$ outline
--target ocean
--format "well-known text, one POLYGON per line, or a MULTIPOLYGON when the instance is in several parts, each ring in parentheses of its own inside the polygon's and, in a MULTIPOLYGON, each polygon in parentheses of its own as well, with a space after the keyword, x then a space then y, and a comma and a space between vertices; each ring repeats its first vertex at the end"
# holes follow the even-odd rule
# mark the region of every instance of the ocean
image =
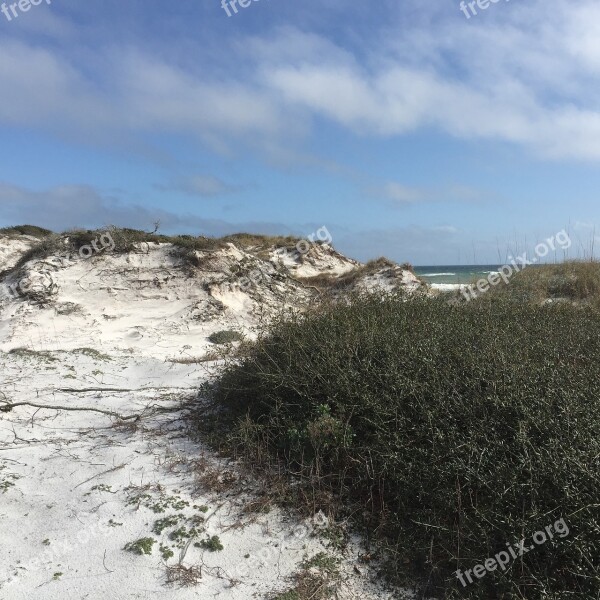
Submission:
POLYGON ((500 269, 502 265, 447 265, 445 266, 414 266, 415 274, 430 284, 444 285, 455 284, 453 285, 472 283, 482 278, 487 278, 491 272, 496 272, 500 269))

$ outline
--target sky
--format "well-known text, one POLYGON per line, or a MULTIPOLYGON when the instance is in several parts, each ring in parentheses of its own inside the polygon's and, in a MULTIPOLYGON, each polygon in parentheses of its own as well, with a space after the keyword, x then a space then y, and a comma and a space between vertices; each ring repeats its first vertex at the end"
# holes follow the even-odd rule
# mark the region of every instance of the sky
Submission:
POLYGON ((153 230, 157 221, 163 234, 221 235, 240 231, 307 236, 326 226, 339 250, 362 261, 382 256, 417 265, 496 264, 566 229, 574 242, 569 255, 591 255, 600 233, 600 5, 595 1, 521 0, 473 4, 476 14, 456 0, 252 0, 246 8, 217 0, 43 0, 35 7, 22 0, 25 12, 9 1, 0 16, 0 226, 32 223, 58 231, 114 225, 153 230))

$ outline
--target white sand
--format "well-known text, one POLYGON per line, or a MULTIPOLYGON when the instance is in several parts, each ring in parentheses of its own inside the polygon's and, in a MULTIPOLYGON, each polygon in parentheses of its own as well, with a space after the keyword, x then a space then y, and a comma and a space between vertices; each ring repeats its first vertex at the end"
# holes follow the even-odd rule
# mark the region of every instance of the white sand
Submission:
MULTIPOLYGON (((258 260, 233 247, 206 257, 201 275, 190 276, 166 244, 136 254, 67 261, 33 261, 27 269, 30 274, 51 274, 39 279, 38 303, 9 297, 6 281, 0 284, 0 401, 29 402, 47 406, 96 408, 126 415, 145 414, 134 426, 116 426, 114 417, 90 411, 78 412, 20 406, 0 417, 0 600, 178 598, 259 598, 290 586, 289 577, 298 570, 303 559, 328 550, 322 537, 312 535, 314 523, 302 529, 291 517, 274 508, 267 514, 248 514, 241 511, 251 498, 259 496, 258 483, 245 479, 239 466, 217 458, 189 434, 186 402, 202 407, 198 390, 216 363, 181 364, 168 361, 172 358, 201 357, 214 347, 206 338, 220 329, 236 329, 250 334, 264 312, 268 314, 290 301, 303 303, 310 297, 305 289, 261 261, 267 277, 262 285, 245 292, 231 284, 228 269, 243 260, 258 260), (167 537, 174 526, 157 535, 151 531, 157 519, 180 514, 179 524, 191 529, 193 516, 207 519, 193 542, 217 534, 225 549, 213 553, 191 544, 185 552, 167 537), (182 565, 202 567, 202 578, 189 588, 166 583, 167 565, 176 565, 181 558, 182 565), (234 490, 215 492, 201 485, 197 476, 208 469, 216 471, 221 480, 234 479, 234 490), (139 556, 123 550, 125 544, 146 536, 157 540, 151 556, 139 556), (159 542, 173 547, 176 556, 162 560, 159 542), (149 407, 174 408, 174 412, 154 415, 149 407), (166 513, 155 514, 150 507, 167 502, 166 513), (76 390, 99 388, 85 394, 76 390), (193 507, 208 506, 208 513, 193 507)), ((343 582, 338 597, 345 599, 379 599, 392 597, 372 582, 372 572, 358 561, 361 546, 352 543, 342 555, 343 582)), ((11 266, 29 246, 21 240, 4 241, 0 260, 11 266)), ((345 268, 338 256, 323 257, 327 270, 343 273, 345 268)), ((295 269, 304 274, 313 272, 305 265, 295 269)))
POLYGON ((36 238, 25 236, 20 236, 16 238, 11 238, 0 234, 0 271, 7 270, 13 267, 24 253, 31 248, 33 244, 37 241, 36 238))

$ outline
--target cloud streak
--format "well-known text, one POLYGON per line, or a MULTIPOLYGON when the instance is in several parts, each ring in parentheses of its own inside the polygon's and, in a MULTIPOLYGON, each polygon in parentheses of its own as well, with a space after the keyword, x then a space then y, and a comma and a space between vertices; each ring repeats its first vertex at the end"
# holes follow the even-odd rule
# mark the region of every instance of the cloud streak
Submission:
POLYGON ((216 177, 208 175, 195 175, 190 177, 178 178, 167 184, 156 184, 155 189, 164 192, 171 192, 182 193, 193 197, 208 198, 214 198, 230 194, 241 191, 242 187, 229 184, 216 177))

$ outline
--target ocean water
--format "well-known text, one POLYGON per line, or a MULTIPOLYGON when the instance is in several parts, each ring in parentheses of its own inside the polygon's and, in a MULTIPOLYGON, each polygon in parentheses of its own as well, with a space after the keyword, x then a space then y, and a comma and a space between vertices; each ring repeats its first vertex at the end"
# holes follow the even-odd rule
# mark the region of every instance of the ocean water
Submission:
POLYGON ((444 284, 442 285, 455 284, 453 285, 472 283, 482 278, 487 278, 491 272, 497 272, 501 267, 501 265, 447 265, 445 266, 418 266, 414 267, 415 273, 425 281, 430 284, 444 284))

